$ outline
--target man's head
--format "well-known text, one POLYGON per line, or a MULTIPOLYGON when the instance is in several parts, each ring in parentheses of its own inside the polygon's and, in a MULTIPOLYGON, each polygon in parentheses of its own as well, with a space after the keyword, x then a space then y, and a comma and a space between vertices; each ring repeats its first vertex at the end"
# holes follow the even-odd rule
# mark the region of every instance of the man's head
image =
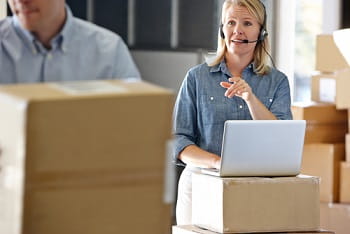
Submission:
POLYGON ((8 0, 11 9, 13 14, 17 16, 23 28, 27 29, 28 31, 40 33, 40 32, 49 28, 60 28, 64 22, 65 18, 65 0, 8 0))

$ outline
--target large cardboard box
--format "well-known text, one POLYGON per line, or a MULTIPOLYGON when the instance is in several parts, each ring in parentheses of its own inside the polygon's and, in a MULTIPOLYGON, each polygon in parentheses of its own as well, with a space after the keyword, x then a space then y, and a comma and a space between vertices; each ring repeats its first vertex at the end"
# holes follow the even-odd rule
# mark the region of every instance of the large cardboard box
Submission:
POLYGON ((350 162, 341 162, 340 175, 340 202, 343 203, 350 203, 350 162))
POLYGON ((40 233, 60 234, 65 233, 131 233, 164 234, 166 229, 165 224, 169 225, 171 213, 167 209, 167 205, 163 203, 163 187, 159 185, 159 181, 142 180, 138 179, 112 182, 108 182, 100 177, 100 181, 89 182, 68 182, 57 185, 54 184, 45 186, 39 185, 26 191, 26 197, 24 206, 22 232, 23 234, 40 233))
POLYGON ((305 143, 345 143, 345 136, 348 130, 348 115, 347 110, 337 110, 335 104, 323 103, 309 102, 305 103, 301 102, 293 103, 292 108, 293 118, 296 120, 306 120, 307 124, 305 136, 305 143))
POLYGON ((320 74, 312 76, 311 83, 312 90, 311 95, 311 100, 317 102, 325 102, 335 104, 337 109, 346 109, 350 108, 350 92, 348 92, 348 87, 350 87, 350 69, 346 69, 344 70, 339 70, 333 73, 325 74, 320 74))
POLYGON ((350 133, 350 107, 348 110, 348 122, 349 132, 347 133, 350 133))
POLYGON ((309 231, 319 230, 319 181, 317 177, 304 176, 290 177, 224 177, 224 178, 201 174, 194 174, 192 184, 192 221, 194 225, 220 233, 261 232, 309 231))
POLYGON ((346 161, 349 162, 350 162, 350 134, 347 134, 346 137, 345 152, 346 150, 346 161))
POLYGON ((350 226, 350 204, 330 203, 321 203, 320 207, 321 227, 321 228, 334 231, 337 234, 349 234, 350 226))
POLYGON ((316 44, 316 70, 323 72, 333 72, 340 69, 348 68, 349 66, 344 57, 336 45, 334 41, 333 36, 332 34, 320 34, 322 35, 317 35, 316 44))
POLYGON ((164 214, 163 192, 165 157, 165 145, 171 134, 171 116, 173 104, 172 92, 147 83, 136 81, 88 81, 84 82, 54 83, 0 86, 0 146, 1 150, 0 193, 0 233, 13 234, 63 233, 67 234, 86 233, 164 233, 163 225, 171 214, 164 214))
POLYGON ((303 158, 301 172, 305 174, 316 176, 320 177, 320 201, 325 202, 339 202, 340 172, 340 162, 345 159, 345 149, 344 144, 326 144, 304 144, 303 158))
MULTIPOLYGON (((217 234, 219 233, 208 230, 192 225, 184 225, 180 226, 173 226, 172 229, 173 230, 172 234, 217 234)), ((323 234, 334 234, 334 232, 325 230, 319 230, 321 231, 305 232, 272 232, 274 233, 269 232, 265 232, 265 234, 271 233, 272 234, 280 234, 284 233, 289 234, 323 234)))

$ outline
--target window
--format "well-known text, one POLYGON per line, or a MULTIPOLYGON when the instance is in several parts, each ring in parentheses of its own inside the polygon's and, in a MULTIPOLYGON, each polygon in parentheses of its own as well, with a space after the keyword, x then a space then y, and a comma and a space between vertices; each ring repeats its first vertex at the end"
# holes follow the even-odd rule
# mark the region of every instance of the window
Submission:
POLYGON ((295 43, 294 66, 294 101, 305 101, 310 100, 311 90, 311 75, 315 69, 315 49, 316 35, 322 33, 322 0, 299 0, 295 1, 296 5, 296 11, 295 38, 295 43))
POLYGON ((286 73, 290 81, 293 101, 309 101, 311 97, 311 76, 315 71, 315 63, 316 53, 315 49, 316 35, 323 33, 331 34, 335 30, 339 29, 341 16, 341 0, 300 0, 296 1, 284 0, 275 0, 274 3, 276 6, 276 24, 275 28, 276 38, 276 53, 277 67, 281 70, 286 73))

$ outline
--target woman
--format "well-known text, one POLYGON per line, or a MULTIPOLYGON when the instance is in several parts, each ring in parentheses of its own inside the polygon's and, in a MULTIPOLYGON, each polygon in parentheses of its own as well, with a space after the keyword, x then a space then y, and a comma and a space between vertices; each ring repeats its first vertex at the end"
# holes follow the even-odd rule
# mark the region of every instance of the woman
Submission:
POLYGON ((264 5, 258 0, 226 0, 223 5, 222 10, 221 24, 219 32, 217 54, 214 62, 207 64, 202 64, 190 69, 184 80, 176 102, 174 113, 175 155, 177 161, 187 165, 181 176, 179 181, 176 213, 178 225, 191 224, 191 192, 191 176, 193 171, 199 167, 220 168, 220 156, 224 122, 230 119, 252 119, 259 120, 292 119, 291 110, 290 90, 287 77, 282 73, 267 65, 268 53, 268 41, 266 29, 266 13, 264 5))

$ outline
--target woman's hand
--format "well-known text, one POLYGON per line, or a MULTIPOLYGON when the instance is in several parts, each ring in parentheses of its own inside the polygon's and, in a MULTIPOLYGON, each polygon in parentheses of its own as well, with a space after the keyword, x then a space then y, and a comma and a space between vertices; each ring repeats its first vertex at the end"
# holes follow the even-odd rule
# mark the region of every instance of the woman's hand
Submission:
POLYGON ((275 115, 270 112, 262 102, 256 97, 252 91, 252 90, 248 83, 247 83, 240 77, 231 77, 233 78, 229 78, 229 82, 220 82, 221 86, 227 89, 225 93, 225 97, 231 98, 235 96, 241 97, 245 101, 247 105, 251 115, 254 120, 273 120, 277 119, 275 115))
POLYGON ((229 82, 221 82, 220 84, 222 87, 227 89, 224 95, 229 98, 233 98, 231 97, 236 96, 240 97, 246 101, 249 101, 253 95, 252 90, 248 83, 247 83, 240 77, 231 77, 230 79, 229 77, 229 82))

